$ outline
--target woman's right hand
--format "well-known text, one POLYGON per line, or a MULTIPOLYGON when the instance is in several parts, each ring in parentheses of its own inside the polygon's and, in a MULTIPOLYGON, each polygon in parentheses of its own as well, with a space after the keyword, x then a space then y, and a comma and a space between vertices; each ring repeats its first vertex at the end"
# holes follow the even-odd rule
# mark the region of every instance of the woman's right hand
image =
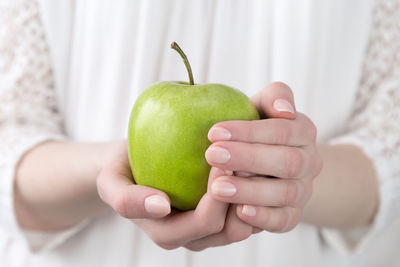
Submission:
MULTIPOLYGON (((97 179, 97 185, 99 196, 118 213, 122 216, 131 220, 136 224, 159 246, 166 249, 173 249, 182 246, 184 246, 190 242, 222 231, 224 226, 229 204, 215 200, 208 192, 203 196, 195 210, 183 212, 171 212, 170 205, 170 201, 167 195, 163 192, 153 188, 134 184, 129 163, 126 149, 104 166, 97 179)), ((217 177, 224 175, 224 171, 212 167, 209 178, 209 184, 217 177)))

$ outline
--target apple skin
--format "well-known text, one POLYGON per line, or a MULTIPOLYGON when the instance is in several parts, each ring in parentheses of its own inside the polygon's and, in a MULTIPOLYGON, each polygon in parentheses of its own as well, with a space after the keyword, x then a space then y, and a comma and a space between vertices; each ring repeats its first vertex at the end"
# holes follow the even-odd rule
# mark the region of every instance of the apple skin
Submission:
POLYGON ((207 190, 207 185, 210 168, 205 158, 205 152, 211 143, 207 137, 209 129, 217 122, 231 120, 259 120, 258 112, 247 96, 238 90, 221 84, 203 84, 193 85, 183 82, 160 82, 149 87, 139 96, 134 106, 130 117, 128 133, 129 159, 134 179, 137 184, 148 186, 164 191, 170 198, 172 206, 180 210, 187 210, 194 209, 203 195, 207 190))

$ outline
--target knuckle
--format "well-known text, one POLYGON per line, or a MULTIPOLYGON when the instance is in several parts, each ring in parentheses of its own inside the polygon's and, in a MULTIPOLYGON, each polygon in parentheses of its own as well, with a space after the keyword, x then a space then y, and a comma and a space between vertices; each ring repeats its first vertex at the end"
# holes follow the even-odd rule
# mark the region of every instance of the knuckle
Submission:
POLYGON ((305 192, 305 199, 306 203, 311 197, 313 192, 313 185, 311 182, 310 185, 306 187, 305 192))
POLYGON ((304 160, 302 152, 298 149, 294 148, 287 150, 286 161, 287 164, 286 169, 286 178, 294 178, 299 177, 303 169, 304 164, 304 160))
POLYGON ((96 183, 97 191, 100 198, 101 199, 104 201, 106 201, 106 195, 104 191, 104 185, 103 187, 104 181, 104 176, 103 172, 99 172, 101 173, 97 176, 96 183))
POLYGON ((312 120, 309 117, 302 113, 299 113, 298 117, 302 124, 304 128, 303 127, 306 136, 308 140, 314 143, 316 142, 318 131, 316 126, 312 120))
POLYGON ((283 209, 284 212, 278 217, 276 225, 274 225, 272 231, 275 232, 284 232, 287 227, 287 226, 289 222, 289 215, 287 209, 283 209))
POLYGON ((301 191, 301 193, 297 193, 297 196, 294 201, 290 204, 288 205, 295 208, 304 207, 308 201, 311 197, 313 190, 313 186, 312 181, 303 181, 298 184, 298 192, 299 191, 301 191), (300 187, 301 190, 299 190, 300 187))
POLYGON ((254 141, 256 137, 256 122, 252 121, 251 120, 249 124, 247 128, 246 126, 246 134, 247 136, 246 135, 247 140, 249 140, 254 141))
POLYGON ((96 185, 98 194, 101 199, 105 202, 109 204, 110 204, 109 201, 111 201, 110 196, 111 195, 107 186, 107 180, 111 179, 114 173, 110 172, 110 168, 108 166, 104 168, 103 168, 96 178, 96 185))
POLYGON ((200 246, 191 244, 187 245, 186 244, 185 248, 191 251, 195 252, 199 252, 204 250, 205 248, 204 246, 200 246))
POLYGON ((114 210, 121 216, 127 218, 129 218, 129 215, 127 209, 127 204, 128 200, 127 199, 127 195, 123 193, 119 194, 117 194, 117 195, 114 199, 112 205, 111 205, 114 210))
POLYGON ((247 166, 248 164, 247 169, 249 170, 253 170, 256 166, 256 154, 255 150, 251 149, 253 150, 249 150, 248 155, 247 166))
POLYGON ((319 154, 318 155, 318 151, 317 153, 315 163, 313 174, 313 178, 317 177, 321 172, 323 167, 323 161, 319 154))
POLYGON ((177 248, 180 246, 172 244, 161 241, 155 241, 153 240, 154 243, 160 247, 166 250, 172 250, 177 248))
POLYGON ((221 232, 222 231, 224 226, 224 222, 219 222, 221 221, 215 222, 210 222, 210 220, 205 219, 201 219, 203 220, 200 220, 197 226, 200 232, 204 235, 209 235, 221 232))
POLYGON ((222 231, 224 227, 224 221, 219 221, 221 222, 215 223, 216 224, 212 227, 214 228, 212 229, 214 233, 218 233, 222 231))
POLYGON ((287 226, 283 231, 286 232, 293 230, 296 226, 300 223, 302 215, 301 211, 297 210, 296 210, 293 215, 290 221, 287 226))
POLYGON ((180 247, 178 240, 175 240, 171 238, 165 238, 167 237, 162 238, 162 236, 156 232, 154 233, 149 232, 147 233, 153 242, 158 246, 164 249, 168 250, 172 250, 177 248, 180 247))
POLYGON ((285 206, 290 205, 296 202, 297 199, 299 194, 299 186, 297 182, 288 180, 286 183, 285 193, 285 199, 284 204, 285 206))
POLYGON ((260 224, 264 227, 261 227, 265 230, 270 231, 270 227, 269 227, 271 219, 271 213, 267 210, 260 219, 260 224))
POLYGON ((230 227, 226 229, 225 236, 225 237, 228 242, 229 243, 233 243, 241 241, 247 239, 253 233, 253 229, 252 226, 248 225, 244 225, 238 228, 234 227, 230 227))
POLYGON ((274 130, 275 128, 275 132, 273 136, 273 141, 272 139, 273 144, 288 144, 290 139, 291 134, 291 127, 285 122, 287 121, 282 121, 276 120, 274 130))
POLYGON ((105 171, 106 173, 111 175, 112 174, 121 173, 122 170, 123 172, 123 167, 124 165, 119 161, 113 161, 109 163, 108 164, 105 168, 105 171))
POLYGON ((314 123, 310 120, 310 126, 308 128, 308 135, 310 139, 313 143, 315 143, 317 138, 317 129, 314 123))

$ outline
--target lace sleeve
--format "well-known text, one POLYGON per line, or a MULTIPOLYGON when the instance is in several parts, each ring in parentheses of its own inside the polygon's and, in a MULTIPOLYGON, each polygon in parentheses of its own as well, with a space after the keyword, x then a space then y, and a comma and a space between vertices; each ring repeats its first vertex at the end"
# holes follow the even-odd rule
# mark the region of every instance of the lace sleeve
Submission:
POLYGON ((342 231, 341 245, 353 250, 363 243, 367 243, 374 236, 385 230, 395 218, 400 218, 400 0, 388 0, 382 1, 376 0, 373 16, 371 33, 362 75, 354 109, 346 133, 335 139, 330 143, 349 143, 354 144, 361 148, 368 157, 372 160, 379 183, 380 203, 373 225, 357 238, 353 239, 356 235, 348 234, 348 240, 342 231))
POLYGON ((31 0, 12 0, 8 1, 0 0, 0 7, 0 233, 16 236, 21 232, 18 228, 13 209, 13 180, 15 173, 15 169, 21 157, 30 149, 40 143, 50 139, 61 140, 62 136, 61 118, 57 108, 52 76, 49 52, 40 20, 38 2, 31 0))

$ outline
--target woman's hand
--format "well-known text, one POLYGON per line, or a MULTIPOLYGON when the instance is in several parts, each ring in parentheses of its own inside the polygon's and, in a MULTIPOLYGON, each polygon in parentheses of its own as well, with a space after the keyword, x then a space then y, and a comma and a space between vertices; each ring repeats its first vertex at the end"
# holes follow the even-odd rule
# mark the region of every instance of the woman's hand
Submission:
POLYGON ((262 117, 269 118, 255 121, 230 121, 218 123, 209 130, 209 139, 213 143, 206 152, 206 158, 209 164, 218 168, 232 171, 231 175, 224 175, 214 180, 211 185, 211 194, 216 200, 235 204, 230 207, 224 229, 220 233, 186 245, 189 249, 200 250, 212 245, 222 245, 246 239, 253 232, 257 232, 261 229, 273 232, 286 232, 291 230, 299 223, 304 206, 311 196, 313 179, 318 175, 322 167, 322 161, 317 151, 316 144, 316 128, 309 118, 300 113, 295 113, 293 95, 289 87, 281 83, 273 83, 252 98, 262 117))
POLYGON ((213 166, 223 169, 234 171, 236 175, 224 176, 215 180, 211 187, 214 198, 221 201, 238 204, 236 212, 242 220, 256 227, 273 232, 285 232, 294 228, 300 220, 302 211, 312 192, 312 180, 321 172, 322 161, 317 151, 316 144, 316 128, 309 118, 303 114, 295 112, 293 96, 289 87, 281 83, 272 83, 257 95, 253 99, 261 114, 269 119, 253 121, 231 121, 218 123, 209 130, 209 138, 213 143, 206 152, 207 161, 213 166))
POLYGON ((224 245, 246 239, 252 234, 264 230, 279 232, 289 231, 300 221, 302 208, 311 195, 313 179, 321 169, 321 162, 315 147, 316 130, 311 121, 302 114, 295 115, 294 110, 284 106, 286 102, 279 100, 274 108, 274 99, 283 99, 293 104, 293 98, 290 89, 281 83, 275 83, 264 89, 253 99, 262 116, 285 119, 270 119, 250 122, 240 121, 233 121, 218 123, 209 131, 209 139, 214 143, 206 153, 206 158, 213 167, 210 173, 207 193, 203 197, 195 210, 185 212, 171 213, 169 198, 165 193, 155 189, 133 184, 126 151, 118 158, 105 167, 99 176, 97 183, 100 197, 122 216, 130 219, 143 229, 155 243, 164 248, 171 249, 183 246, 192 250, 200 250, 214 246, 224 245), (224 164, 221 159, 221 149, 225 149, 230 155, 224 164))
MULTIPOLYGON (((173 249, 185 245, 191 241, 200 239, 219 232, 223 229, 229 204, 214 199, 209 192, 204 195, 195 210, 184 212, 171 212, 169 198, 164 192, 148 187, 134 184, 131 173, 126 149, 121 155, 110 162, 101 172, 97 180, 98 192, 103 201, 110 205, 114 210, 122 216, 131 220, 135 223, 158 245, 166 249, 173 249)), ((225 173, 221 170, 213 167, 210 172, 209 183, 225 173)))

